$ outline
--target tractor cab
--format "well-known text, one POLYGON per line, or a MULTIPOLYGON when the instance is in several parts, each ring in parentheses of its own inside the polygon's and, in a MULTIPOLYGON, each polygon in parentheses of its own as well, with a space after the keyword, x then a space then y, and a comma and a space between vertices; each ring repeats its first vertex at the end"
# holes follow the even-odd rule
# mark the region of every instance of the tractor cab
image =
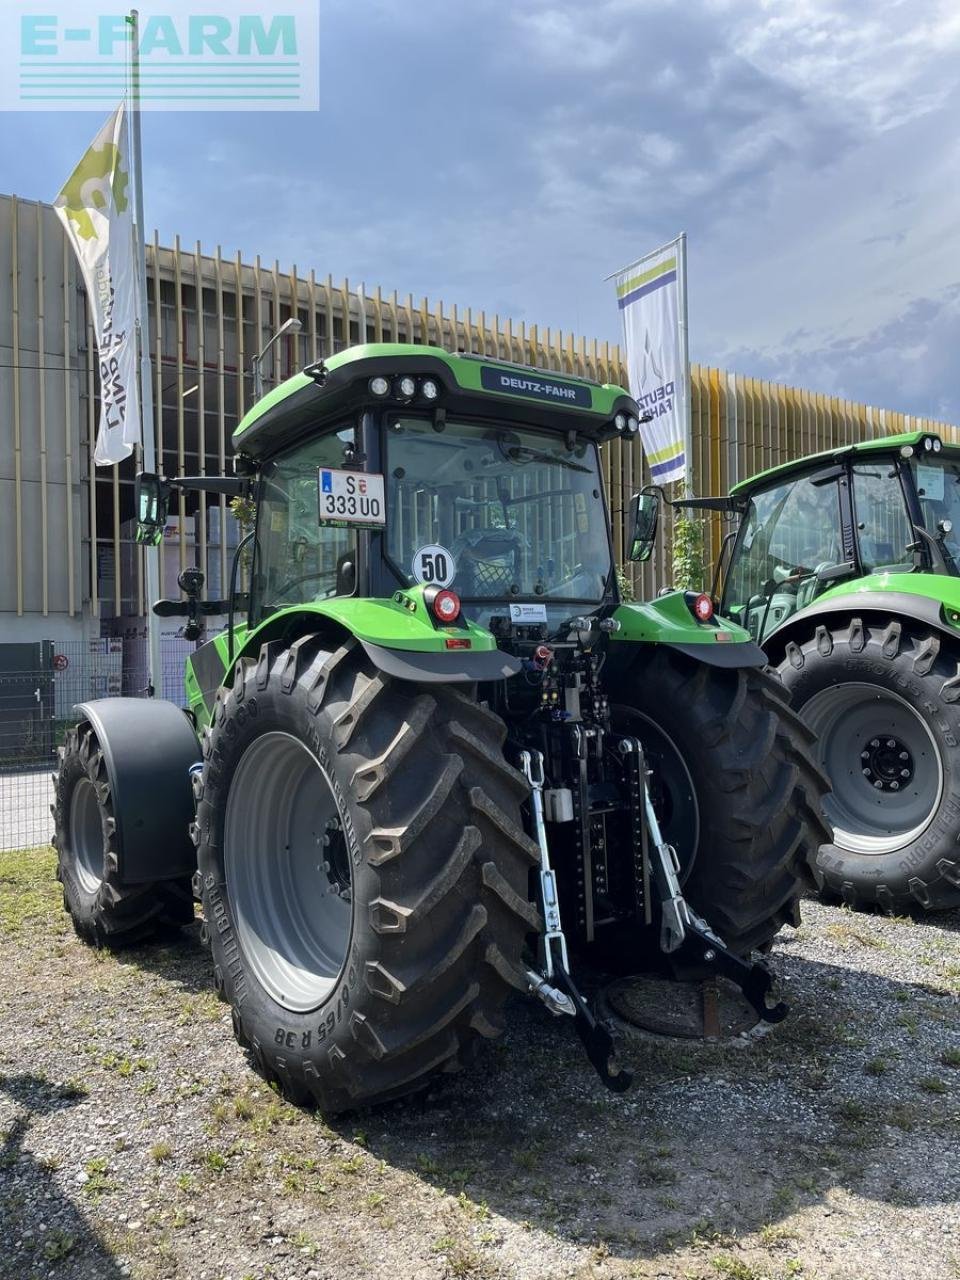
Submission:
POLYGON ((740 517, 738 532, 728 543, 729 563, 720 566, 723 580, 721 612, 743 625, 755 640, 762 643, 840 582, 876 576, 914 574, 957 575, 960 558, 960 449, 944 447, 939 437, 923 432, 872 441, 789 463, 736 486, 730 500, 740 517))

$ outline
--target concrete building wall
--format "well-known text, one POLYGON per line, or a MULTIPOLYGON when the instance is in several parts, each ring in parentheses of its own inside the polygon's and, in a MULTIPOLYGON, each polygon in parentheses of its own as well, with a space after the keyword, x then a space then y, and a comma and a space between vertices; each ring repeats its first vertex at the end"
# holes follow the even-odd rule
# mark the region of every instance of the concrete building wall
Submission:
POLYGON ((78 272, 51 206, 0 197, 0 638, 36 638, 39 633, 78 638, 98 628, 90 613, 83 549, 89 531, 84 499, 90 467, 86 450, 87 380, 83 300, 78 291, 78 272))

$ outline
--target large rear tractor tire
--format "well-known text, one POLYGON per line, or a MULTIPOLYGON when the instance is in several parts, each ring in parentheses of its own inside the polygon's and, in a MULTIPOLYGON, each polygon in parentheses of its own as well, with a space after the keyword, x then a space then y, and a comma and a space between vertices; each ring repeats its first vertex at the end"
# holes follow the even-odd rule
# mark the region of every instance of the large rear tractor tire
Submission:
POLYGON ((678 852, 682 890, 693 908, 708 921, 732 950, 741 955, 767 948, 784 924, 799 924, 799 895, 813 884, 809 864, 828 833, 820 810, 827 784, 812 755, 812 734, 787 705, 787 695, 774 676, 757 668, 727 669, 701 664, 662 648, 641 673, 631 707, 616 707, 617 727, 635 734, 643 744, 653 776, 651 783, 665 838, 678 852))
POLYGON ((503 757, 504 723, 453 686, 409 684, 381 674, 354 641, 331 653, 315 636, 291 644, 267 643, 256 661, 240 660, 230 688, 221 691, 204 748, 204 768, 195 829, 203 902, 218 988, 232 1007, 235 1032, 262 1074, 295 1102, 315 1101, 328 1114, 404 1095, 423 1086, 436 1071, 454 1071, 466 1061, 478 1040, 501 1032, 501 1008, 511 988, 524 988, 521 954, 527 935, 540 927, 538 912, 528 899, 529 873, 539 854, 521 826, 520 806, 529 787, 503 757))
POLYGON ((890 913, 952 908, 960 901, 960 645, 909 621, 827 620, 805 639, 788 643, 779 671, 797 710, 818 736, 818 760, 831 779, 832 792, 825 809, 834 829, 833 839, 821 844, 816 864, 820 885, 852 907, 871 903, 890 913))
POLYGON ((123 884, 119 872, 116 817, 104 756, 93 727, 84 723, 67 732, 58 773, 55 777, 55 799, 51 809, 56 827, 53 842, 58 854, 57 878, 62 882, 64 905, 80 938, 91 945, 115 949, 142 943, 160 931, 188 924, 194 920, 193 899, 188 877, 133 885, 123 884))

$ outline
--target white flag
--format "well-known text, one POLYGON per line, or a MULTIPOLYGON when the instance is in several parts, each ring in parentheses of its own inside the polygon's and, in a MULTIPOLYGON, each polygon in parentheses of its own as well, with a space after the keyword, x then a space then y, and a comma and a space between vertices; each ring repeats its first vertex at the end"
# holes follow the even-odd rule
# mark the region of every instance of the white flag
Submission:
POLYGON ((134 256, 132 194, 129 189, 130 165, 129 137, 125 109, 122 103, 99 133, 53 204, 76 254, 85 283, 93 317, 99 356, 101 412, 95 451, 96 465, 117 463, 128 457, 141 438, 135 325, 137 264, 134 256))
POLYGON ((680 343, 678 266, 682 247, 679 239, 615 275, 617 295, 623 321, 631 392, 638 403, 641 415, 652 414, 652 420, 641 425, 641 434, 652 479, 660 484, 684 478, 687 470, 685 451, 685 400, 688 371, 684 368, 680 343))

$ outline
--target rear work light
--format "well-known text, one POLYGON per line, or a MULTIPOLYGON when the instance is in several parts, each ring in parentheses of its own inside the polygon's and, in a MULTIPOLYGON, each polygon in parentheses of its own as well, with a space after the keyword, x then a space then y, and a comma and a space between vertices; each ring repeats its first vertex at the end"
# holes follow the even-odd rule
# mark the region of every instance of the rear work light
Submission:
POLYGON ((461 607, 459 596, 450 589, 441 589, 431 601, 431 607, 434 615, 441 624, 449 625, 456 621, 459 616, 461 607))
POLYGON ((694 615, 699 622, 705 623, 710 621, 714 615, 714 605, 711 597, 705 593, 699 593, 692 603, 691 607, 694 615))

